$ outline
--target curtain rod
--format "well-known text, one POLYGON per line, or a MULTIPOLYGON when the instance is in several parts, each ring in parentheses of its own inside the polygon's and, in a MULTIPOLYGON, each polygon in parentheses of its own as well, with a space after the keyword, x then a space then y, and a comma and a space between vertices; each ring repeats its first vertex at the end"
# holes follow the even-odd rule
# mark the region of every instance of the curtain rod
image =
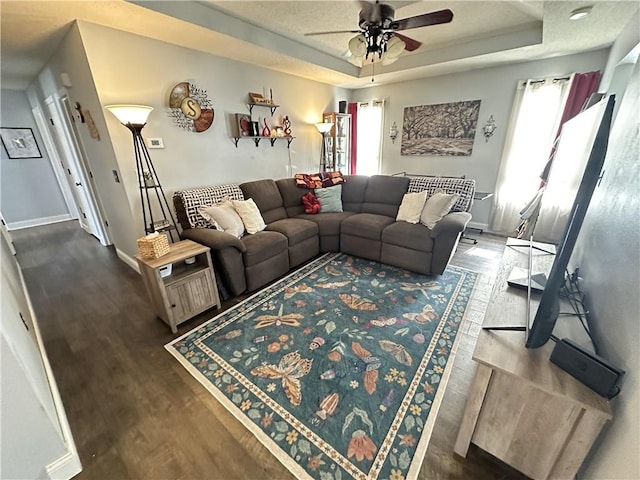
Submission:
MULTIPOLYGON (((523 82, 523 85, 541 83, 546 83, 547 79, 542 79, 540 80, 528 80, 523 82)), ((552 82, 556 82, 569 80, 572 77, 568 76, 564 76, 566 77, 560 77, 554 78, 553 77, 552 82)))

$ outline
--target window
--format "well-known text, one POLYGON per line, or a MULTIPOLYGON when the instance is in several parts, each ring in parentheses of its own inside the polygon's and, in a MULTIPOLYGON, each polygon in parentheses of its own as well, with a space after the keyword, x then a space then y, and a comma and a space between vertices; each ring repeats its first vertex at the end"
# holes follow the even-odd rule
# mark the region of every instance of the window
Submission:
POLYGON ((570 86, 569 79, 550 79, 521 81, 517 91, 497 182, 495 198, 495 209, 491 226, 493 231, 510 235, 514 233, 521 221, 520 212, 536 195, 540 186, 540 176, 548 161, 563 112, 570 86))
POLYGON ((373 101, 371 102, 358 104, 357 143, 358 160, 357 161, 357 173, 364 175, 372 175, 379 174, 381 170, 381 155, 382 133, 384 101, 373 101))

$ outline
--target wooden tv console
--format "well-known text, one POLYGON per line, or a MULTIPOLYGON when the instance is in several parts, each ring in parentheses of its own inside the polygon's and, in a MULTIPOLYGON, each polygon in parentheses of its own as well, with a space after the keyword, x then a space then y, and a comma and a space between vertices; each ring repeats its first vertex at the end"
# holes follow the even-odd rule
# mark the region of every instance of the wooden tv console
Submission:
MULTIPOLYGON (((551 341, 537 350, 525 348, 525 333, 516 331, 483 330, 480 334, 472 357, 477 366, 454 449, 458 455, 465 457, 471 442, 533 479, 561 478, 573 478, 605 423, 612 418, 609 402, 550 362, 549 358, 555 344, 551 341)), ((513 267, 528 267, 528 248, 512 246, 526 242, 522 240, 509 239, 490 299, 483 326, 512 326, 525 325, 527 292, 507 286, 507 278, 513 267)), ((548 273, 554 257, 538 251, 534 256, 534 270, 548 273)), ((535 315, 538 302, 532 301, 531 315, 535 315)), ((554 249, 552 245, 536 243, 540 247, 554 249)))

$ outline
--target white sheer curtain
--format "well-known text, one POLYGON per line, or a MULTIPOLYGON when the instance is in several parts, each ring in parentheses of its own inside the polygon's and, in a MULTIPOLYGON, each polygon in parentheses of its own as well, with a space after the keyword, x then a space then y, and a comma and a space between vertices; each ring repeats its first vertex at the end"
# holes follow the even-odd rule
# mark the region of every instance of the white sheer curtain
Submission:
POLYGON ((560 240, 565 229, 578 190, 605 110, 606 102, 600 102, 579 116, 564 123, 557 151, 555 155, 549 175, 549 182, 546 188, 541 202, 539 218, 535 226, 535 238, 541 241, 556 243, 560 240))
POLYGON ((495 192, 495 208, 491 225, 493 231, 513 236, 521 222, 520 211, 535 197, 540 185, 540 175, 548 160, 570 88, 570 82, 566 79, 556 79, 551 78, 542 80, 529 80, 519 83, 509 125, 495 192))
POLYGON ((358 160, 357 161, 357 173, 363 175, 373 175, 381 173, 381 154, 384 105, 384 101, 373 101, 371 102, 358 104, 357 143, 358 160))

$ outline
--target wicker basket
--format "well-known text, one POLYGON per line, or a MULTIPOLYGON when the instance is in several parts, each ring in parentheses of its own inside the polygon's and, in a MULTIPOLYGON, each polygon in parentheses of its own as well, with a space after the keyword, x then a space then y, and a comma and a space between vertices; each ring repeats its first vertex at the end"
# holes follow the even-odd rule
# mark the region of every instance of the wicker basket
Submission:
POLYGON ((169 243, 166 235, 155 232, 144 237, 137 239, 138 253, 140 257, 148 259, 155 259, 169 253, 169 243))

